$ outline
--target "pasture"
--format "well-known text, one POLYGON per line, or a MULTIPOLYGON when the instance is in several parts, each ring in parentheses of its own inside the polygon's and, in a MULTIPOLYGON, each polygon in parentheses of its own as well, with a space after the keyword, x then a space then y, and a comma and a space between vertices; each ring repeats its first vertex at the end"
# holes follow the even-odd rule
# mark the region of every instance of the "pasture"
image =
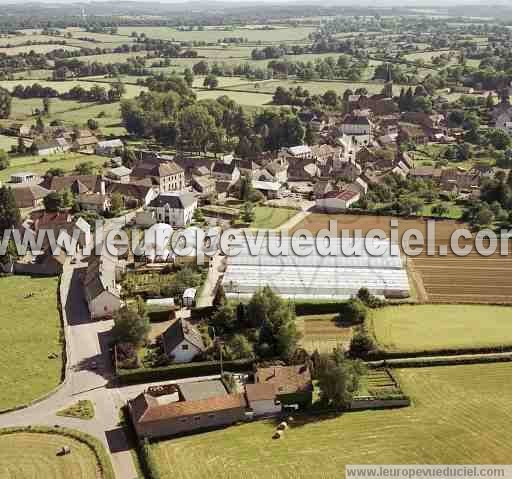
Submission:
POLYGON ((216 99, 222 96, 227 96, 239 104, 243 106, 259 107, 272 104, 272 95, 268 94, 243 92, 223 90, 196 90, 197 100, 216 99))
POLYGON ((104 476, 98 472, 97 459, 89 446, 75 439, 62 435, 31 432, 16 432, 16 433, 0 435, 0 468, 2 479, 22 479, 43 478, 62 479, 66 478, 89 479, 95 478, 100 479, 104 476), (70 446, 71 454, 60 456, 55 453, 64 446, 70 446))
POLYGON ((416 352, 449 349, 512 346, 512 308, 507 307, 480 305, 455 305, 437 304, 435 305, 403 305, 383 308, 371 311, 370 326, 378 346, 386 351, 393 352, 416 352))
POLYGON ((256 229, 273 229, 277 228, 294 216, 299 212, 291 209, 260 206, 254 208, 255 217, 250 226, 256 229))
POLYGON ((2 327, 0 338, 0 364, 4 365, 0 377, 0 410, 27 403, 47 393, 57 386, 61 379, 62 359, 61 361, 62 345, 60 338, 61 328, 57 300, 57 290, 58 280, 54 278, 35 279, 23 276, 0 277, 0 288, 2 292, 0 299, 0 320, 2 327), (51 353, 57 356, 53 359, 48 357, 51 353), (28 297, 28 292, 33 295, 28 297))
POLYGON ((79 50, 79 48, 73 46, 67 45, 45 44, 39 45, 23 45, 19 46, 7 47, 0 48, 0 54, 4 54, 10 56, 18 55, 23 54, 28 54, 33 51, 38 54, 45 54, 56 50, 75 51, 79 50))
POLYGON ((303 335, 300 343, 303 348, 312 354, 316 349, 321 353, 326 353, 330 352, 336 347, 340 345, 345 349, 348 349, 352 335, 352 328, 339 326, 336 322, 337 315, 328 314, 326 315, 304 316, 297 317, 297 324, 303 335))
POLYGON ((177 479, 193 479, 205 477, 229 477, 233 479, 277 478, 344 477, 344 466, 351 464, 508 464, 512 455, 512 429, 504 419, 512 414, 512 389, 508 386, 512 367, 509 363, 486 365, 408 369, 396 371, 402 390, 412 398, 413 406, 403 409, 353 412, 334 417, 307 417, 302 420, 298 418, 280 441, 271 439, 276 424, 271 421, 260 421, 203 434, 159 442, 151 446, 151 452, 158 465, 162 477, 173 477, 177 479))
POLYGON ((200 41, 210 43, 215 43, 229 37, 241 37, 246 39, 251 43, 265 43, 298 42, 307 39, 308 35, 316 30, 312 27, 273 27, 273 29, 241 28, 233 28, 229 27, 221 28, 206 27, 204 30, 184 31, 180 31, 171 27, 149 27, 129 26, 129 27, 118 27, 118 35, 129 36, 134 31, 139 34, 144 33, 148 38, 165 40, 186 41, 200 41))
POLYGON ((76 168, 78 164, 85 162, 91 162, 100 171, 107 158, 94 155, 88 155, 77 153, 65 153, 63 154, 50 155, 45 157, 39 156, 30 156, 10 157, 10 167, 0 171, 0 181, 7 181, 13 173, 22 172, 30 172, 43 176, 50 168, 61 168, 67 173, 71 172, 76 168))

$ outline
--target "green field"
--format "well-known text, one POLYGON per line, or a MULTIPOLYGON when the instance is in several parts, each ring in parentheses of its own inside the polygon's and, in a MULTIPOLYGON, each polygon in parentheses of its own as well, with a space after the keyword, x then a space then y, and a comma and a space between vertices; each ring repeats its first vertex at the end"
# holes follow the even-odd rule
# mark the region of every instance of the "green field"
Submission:
POLYGON ((262 106, 272 104, 272 95, 268 94, 254 93, 220 90, 196 90, 197 100, 216 99, 222 96, 227 96, 239 104, 245 106, 262 106))
POLYGON ((202 41, 210 43, 214 43, 227 37, 242 37, 247 39, 250 43, 293 42, 297 42, 302 40, 306 40, 309 34, 316 30, 312 27, 300 27, 278 28, 271 30, 264 30, 253 28, 241 28, 233 29, 228 27, 224 29, 212 28, 206 28, 202 31, 179 31, 170 27, 148 27, 130 26, 128 27, 118 27, 118 34, 128 36, 134 31, 140 34, 143 33, 149 38, 166 40, 187 41, 202 41))
POLYGON ((0 373, 0 410, 27 403, 47 393, 60 383, 62 364, 61 358, 62 346, 60 340, 61 325, 57 305, 57 290, 58 280, 54 278, 34 279, 29 277, 13 276, 0 279, 0 318, 3 332, 0 336, 0 362, 3 366, 0 373), (51 353, 57 354, 57 358, 51 359, 47 356, 51 353), (26 297, 28 293, 33 293, 32 297, 26 297))
MULTIPOLYGON (((67 92, 73 87, 78 85, 88 90, 99 83, 95 82, 77 80, 55 81, 36 80, 30 79, 25 79, 23 80, 10 80, 1 82, 3 89, 11 90, 18 85, 32 85, 37 82, 39 84, 44 87, 50 87, 61 93, 67 92)), ((124 94, 124 98, 132 98, 138 95, 140 92, 145 90, 145 88, 137 85, 125 85, 126 89, 126 93, 124 94)), ((108 89, 108 85, 103 85, 104 87, 108 89)), ((88 56, 83 58, 89 58, 88 56)))
POLYGON ((98 465, 96 457, 89 446, 77 440, 63 435, 28 432, 18 432, 12 434, 0 435, 0 478, 5 479, 29 479, 42 478, 55 479, 66 478, 89 479, 96 478, 101 479, 102 475, 98 473, 98 465), (69 454, 62 456, 55 454, 64 446, 69 446, 71 450, 69 454))
POLYGON ((500 364, 410 369, 397 372, 402 388, 413 400, 411 408, 349 413, 333 418, 312 417, 310 421, 302 422, 297 420, 280 441, 272 440, 275 424, 270 421, 262 421, 198 435, 161 442, 152 446, 153 455, 159 465, 162 477, 172 477, 178 479, 198 479, 204 477, 229 477, 233 479, 277 478, 344 478, 344 466, 348 464, 508 464, 512 455, 512 428, 506 419, 512 415, 512 389, 509 385, 512 364, 500 364))
POLYGON ((282 208, 277 208, 261 206, 258 206, 254 208, 255 218, 251 224, 251 228, 264 229, 273 229, 277 228, 284 223, 297 214, 297 210, 282 208))
MULTIPOLYGON (((462 207, 452 202, 442 202, 442 204, 448 208, 448 213, 443 217, 451 219, 461 219, 463 211, 462 207)), ((423 216, 433 216, 432 209, 435 204, 427 204, 429 205, 424 205, 422 209, 419 214, 423 216)))
POLYGON ((9 48, 0 48, 0 53, 10 56, 23 54, 27 54, 33 51, 38 54, 45 54, 51 52, 55 50, 75 51, 80 49, 74 46, 66 45, 42 44, 44 45, 36 45, 16 46, 9 48))
POLYGON ((78 164, 85 162, 92 162, 97 169, 101 169, 107 158, 94 155, 88 155, 77 153, 67 153, 45 156, 33 156, 11 157, 9 167, 0 171, 0 181, 7 181, 13 173, 22 172, 28 172, 43 175, 51 168, 61 168, 68 173, 73 171, 78 164), (43 161, 45 159, 48 161, 43 161))
POLYGON ((512 308, 496 306, 472 305, 401 305, 372 311, 371 324, 374 335, 379 346, 387 351, 410 352, 446 349, 492 347, 505 345, 512 346, 512 308))

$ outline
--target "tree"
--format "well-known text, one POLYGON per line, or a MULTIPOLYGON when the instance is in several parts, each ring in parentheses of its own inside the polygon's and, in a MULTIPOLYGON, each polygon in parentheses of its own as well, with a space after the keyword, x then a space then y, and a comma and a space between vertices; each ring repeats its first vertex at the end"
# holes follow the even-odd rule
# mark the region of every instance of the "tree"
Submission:
POLYGON ((81 175, 92 175, 94 172, 94 166, 92 162, 90 161, 85 161, 87 162, 82 162, 77 165, 75 169, 76 174, 81 175))
POLYGON ((214 119, 210 114, 204 105, 191 105, 181 111, 178 121, 179 137, 180 146, 187 151, 196 151, 205 152, 210 141, 212 132, 216 127, 214 119))
POLYGON ((375 347, 374 343, 369 335, 363 332, 357 332, 352 338, 350 344, 350 356, 356 358, 363 358, 367 356, 375 347))
POLYGON ((190 68, 186 68, 184 71, 184 78, 186 82, 189 87, 192 87, 194 79, 194 75, 191 69, 190 68))
POLYGON ((244 175, 244 176, 241 177, 240 182, 240 199, 243 201, 247 202, 252 200, 254 192, 251 179, 244 175))
POLYGON ((201 61, 193 65, 192 69, 194 75, 207 75, 210 71, 208 63, 205 61, 201 61))
POLYGON ((218 85, 219 83, 217 78, 215 75, 209 74, 211 75, 206 76, 202 85, 210 89, 215 89, 218 85))
POLYGON ((247 320, 250 326, 260 328, 257 347, 258 354, 262 357, 280 357, 284 359, 290 358, 297 348, 301 335, 297 328, 295 320, 295 313, 292 307, 284 300, 274 293, 270 287, 266 286, 261 290, 254 293, 247 307, 247 320))
POLYGON ((4 151, 5 150, 0 149, 0 170, 3 170, 9 167, 10 166, 10 162, 8 154, 4 151))
POLYGON ((254 358, 254 352, 253 348, 251 344, 245 336, 241 334, 236 334, 230 339, 226 345, 226 353, 227 359, 233 360, 250 358, 254 358))
POLYGON ((88 119, 87 122, 87 126, 89 129, 94 131, 98 129, 99 127, 98 121, 94 119, 88 119))
POLYGON ((354 324, 362 324, 365 320, 368 313, 367 308, 363 302, 359 299, 353 298, 342 304, 341 303, 338 318, 339 322, 343 323, 354 324))
POLYGON ((9 117, 11 112, 11 103, 12 101, 10 93, 5 89, 0 87, 0 117, 1 119, 5 119, 9 117))
POLYGON ((126 307, 124 307, 114 313, 114 325, 112 329, 112 335, 115 339, 116 342, 124 342, 133 344, 138 346, 146 343, 151 328, 149 320, 146 316, 141 316, 138 312, 130 310, 126 307))
POLYGON ((2 233, 6 230, 11 228, 19 224, 21 220, 20 212, 16 204, 14 196, 11 188, 4 186, 0 188, 0 233, 2 233))
POLYGON ((111 205, 112 211, 116 214, 120 212, 123 209, 124 205, 124 201, 123 196, 119 193, 114 193, 111 198, 111 205))
POLYGON ((222 284, 219 284, 218 288, 217 288, 215 296, 213 300, 213 306, 218 307, 226 303, 227 300, 224 288, 222 284))
POLYGON ((306 127, 305 135, 304 140, 305 144, 310 145, 315 145, 317 142, 317 134, 310 124, 309 123, 306 127))
POLYGON ((359 387, 360 378, 364 372, 364 365, 359 361, 352 361, 345 358, 342 350, 337 347, 331 355, 322 354, 319 358, 318 363, 315 368, 316 375, 318 380, 318 386, 320 390, 320 397, 322 402, 338 409, 344 409, 348 407, 359 387))
POLYGON ((46 212, 56 212, 60 210, 63 206, 63 198, 61 194, 57 192, 52 192, 48 194, 48 195, 44 197, 43 201, 46 212))
POLYGON ((509 135, 504 131, 500 129, 496 128, 492 128, 487 131, 487 137, 489 141, 496 149, 501 150, 507 149, 511 144, 511 139, 509 135))
POLYGON ((48 97, 44 97, 46 98, 43 98, 43 112, 45 116, 49 116, 50 114, 50 100, 48 97))
POLYGON ((61 177, 65 175, 65 171, 61 168, 55 167, 54 168, 50 168, 50 169, 46 171, 45 176, 48 177, 61 177))
POLYGON ((45 128, 45 126, 41 115, 38 115, 35 128, 37 132, 42 133, 44 132, 45 128))
POLYGON ((248 201, 243 204, 242 211, 242 220, 246 223, 252 223, 255 217, 254 207, 252 203, 248 201))
POLYGON ((224 334, 232 332, 235 328, 236 322, 236 309, 235 305, 231 302, 226 302, 221 304, 210 320, 209 324, 215 328, 215 332, 217 335, 224 334))

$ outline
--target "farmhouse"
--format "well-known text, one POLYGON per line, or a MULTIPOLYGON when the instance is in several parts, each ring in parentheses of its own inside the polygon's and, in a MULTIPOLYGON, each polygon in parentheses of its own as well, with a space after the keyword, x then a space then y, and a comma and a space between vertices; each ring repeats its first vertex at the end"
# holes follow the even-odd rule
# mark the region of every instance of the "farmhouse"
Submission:
POLYGON ((185 175, 184 170, 173 161, 164 161, 160 163, 159 160, 151 160, 138 163, 132 171, 131 176, 134 178, 151 178, 153 182, 159 189, 161 193, 172 191, 177 191, 182 190, 185 186, 185 175))
POLYGON ((357 202, 360 198, 360 192, 347 189, 339 191, 329 191, 320 198, 315 201, 315 207, 320 210, 327 212, 335 212, 347 209, 353 204, 357 202))
POLYGON ((111 168, 106 171, 106 176, 114 181, 123 183, 127 183, 130 181, 130 177, 132 170, 124 166, 118 166, 120 167, 111 168))
POLYGON ((192 220, 194 212, 197 207, 197 199, 193 193, 187 192, 169 192, 165 193, 161 193, 149 203, 147 209, 152 212, 158 222, 167 223, 177 227, 182 227, 190 223, 192 220))
POLYGON ((185 319, 178 319, 172 323, 166 331, 162 335, 162 342, 165 354, 176 363, 184 363, 192 361, 195 357, 203 353, 206 349, 200 332, 185 319))
POLYGON ((21 184, 21 185, 13 187, 11 189, 13 193, 16 205, 19 208, 35 208, 43 206, 43 200, 50 192, 50 191, 37 184, 21 184))
POLYGON ((166 391, 159 392, 149 390, 132 400, 128 401, 128 407, 131 418, 138 437, 152 439, 231 425, 246 419, 247 401, 244 394, 227 394, 225 390, 221 393, 214 387, 214 396, 210 396, 207 392, 201 396, 208 396, 201 399, 185 400, 181 392, 177 401, 175 391, 171 395, 166 391))

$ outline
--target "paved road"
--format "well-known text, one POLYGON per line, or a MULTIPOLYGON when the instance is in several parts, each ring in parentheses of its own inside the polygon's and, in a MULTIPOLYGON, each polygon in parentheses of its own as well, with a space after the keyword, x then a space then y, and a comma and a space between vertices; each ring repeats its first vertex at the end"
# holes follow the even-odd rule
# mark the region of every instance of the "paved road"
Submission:
MULTIPOLYGON (((61 295, 67 350, 67 364, 65 380, 59 389, 48 398, 28 408, 0 415, 0 427, 35 425, 56 425, 73 428, 90 434, 101 440, 110 452, 113 466, 118 479, 136 479, 137 475, 130 450, 128 440, 123 429, 119 427, 119 410, 129 396, 116 387, 108 385, 113 375, 112 367, 107 347, 109 332, 112 327, 112 321, 94 321, 90 320, 80 280, 80 269, 84 267, 83 262, 72 266, 68 260, 65 265, 61 280, 61 295), (78 401, 80 399, 88 399, 93 401, 95 408, 95 418, 87 421, 56 416, 56 412, 78 401)), ((110 220, 105 227, 106 231, 125 224, 132 215, 128 215, 127 220, 123 217, 110 220)))

